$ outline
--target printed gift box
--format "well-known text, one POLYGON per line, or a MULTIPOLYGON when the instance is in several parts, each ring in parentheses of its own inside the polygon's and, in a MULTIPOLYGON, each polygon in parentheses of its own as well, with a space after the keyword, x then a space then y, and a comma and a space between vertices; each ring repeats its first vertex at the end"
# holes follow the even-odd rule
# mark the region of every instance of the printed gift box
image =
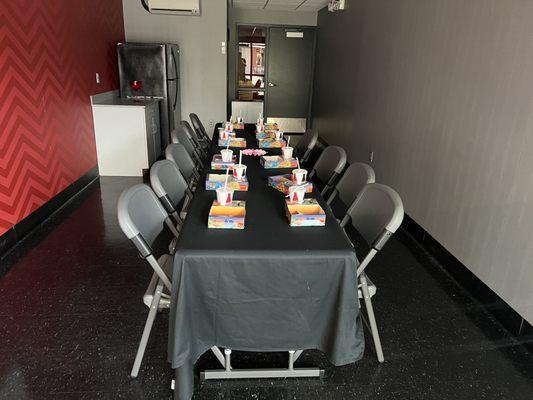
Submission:
POLYGON ((233 155, 232 160, 232 162, 224 162, 222 161, 222 157, 220 154, 216 154, 215 156, 214 154, 211 164, 211 169, 214 170, 221 170, 232 169, 233 165, 237 163, 237 159, 236 155, 233 155))
MULTIPOLYGON (((229 141, 229 147, 233 147, 244 148, 247 146, 246 139, 244 138, 230 138, 229 141)), ((222 147, 226 147, 228 143, 228 141, 223 139, 219 139, 218 142, 218 146, 222 147)))
POLYGON ((293 203, 286 199, 286 211, 290 226, 292 227, 315 226, 324 226, 326 222, 326 216, 324 211, 315 199, 308 198, 301 204, 293 203))
POLYGON ((282 140, 277 140, 270 138, 267 138, 263 139, 258 139, 259 147, 260 148, 282 148, 286 146, 286 144, 285 140, 281 139, 282 140))
POLYGON ((289 159, 285 159, 281 156, 262 156, 260 159, 260 163, 263 167, 267 169, 284 168, 293 168, 293 169, 298 167, 297 160, 294 158, 289 159))
POLYGON ((211 206, 208 218, 208 228, 221 229, 244 229, 245 223, 245 201, 233 201, 232 203, 222 206, 215 200, 211 206))
MULTIPOLYGON (((288 196, 290 187, 295 185, 292 179, 292 174, 282 175, 272 176, 268 177, 268 185, 278 190, 288 196)), ((307 182, 306 193, 311 193, 313 190, 313 185, 311 182, 307 182)))
MULTIPOLYGON (((225 174, 207 174, 206 181, 206 190, 215 190, 224 186, 225 180, 225 174)), ((241 181, 237 181, 231 174, 228 178, 228 182, 227 186, 231 189, 237 191, 248 191, 249 185, 246 176, 243 177, 241 181)))
POLYGON ((233 125, 234 129, 239 130, 245 129, 245 127, 244 123, 233 123, 233 125))

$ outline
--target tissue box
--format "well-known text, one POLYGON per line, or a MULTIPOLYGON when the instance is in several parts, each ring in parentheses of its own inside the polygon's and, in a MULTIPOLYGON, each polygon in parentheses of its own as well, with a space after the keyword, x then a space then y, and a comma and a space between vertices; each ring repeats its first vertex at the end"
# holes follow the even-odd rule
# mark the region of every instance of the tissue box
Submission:
POLYGON ((260 159, 260 163, 263 167, 268 169, 283 168, 297 168, 298 164, 296 158, 285 159, 281 156, 262 156, 260 159))
POLYGON ((286 199, 286 211, 290 226, 292 227, 315 226, 324 226, 326 222, 326 216, 324 211, 315 199, 304 199, 304 203, 300 204, 293 203, 286 199))
MULTIPOLYGON (((268 177, 268 185, 278 190, 288 196, 290 187, 294 186, 292 179, 292 174, 282 175, 272 176, 268 177)), ((306 193, 311 193, 313 190, 313 185, 311 182, 307 182, 306 193)))
POLYGON ((245 201, 234 201, 231 203, 224 206, 219 205, 216 199, 211 206, 208 218, 208 228, 223 229, 244 229, 245 221, 245 201))
POLYGON ((281 139, 282 140, 277 140, 270 138, 266 138, 264 139, 258 139, 259 147, 260 148, 282 148, 286 146, 285 140, 281 139))
MULTIPOLYGON (((224 186, 225 178, 225 174, 207 174, 206 181, 206 190, 215 190, 224 186)), ((228 187, 236 191, 248 191, 249 185, 245 175, 241 181, 234 180, 236 179, 231 175, 228 178, 228 187)))
MULTIPOLYGON (((230 143, 229 147, 233 147, 244 148, 247 146, 246 139, 244 138, 238 138, 234 137, 236 138, 231 138, 229 139, 230 143)), ((219 139, 218 142, 218 146, 222 147, 226 147, 227 145, 227 140, 219 139)))
POLYGON ((241 130, 245 128, 244 123, 233 123, 234 130, 235 129, 241 130))
POLYGON ((256 132, 256 138, 257 140, 264 139, 274 139, 275 137, 275 131, 266 131, 262 132, 256 132))
POLYGON ((221 170, 232 169, 233 165, 237 163, 237 159, 236 155, 233 155, 232 160, 233 158, 232 162, 224 162, 222 161, 222 157, 220 154, 216 154, 215 156, 214 154, 211 164, 211 169, 214 170, 221 170))

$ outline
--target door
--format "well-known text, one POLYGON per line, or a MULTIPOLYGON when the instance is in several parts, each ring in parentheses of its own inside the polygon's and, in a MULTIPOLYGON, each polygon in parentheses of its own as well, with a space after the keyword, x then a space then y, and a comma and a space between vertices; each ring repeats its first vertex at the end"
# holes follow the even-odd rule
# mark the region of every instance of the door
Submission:
POLYGON ((315 32, 313 28, 270 27, 268 34, 268 44, 266 113, 267 117, 277 119, 281 118, 308 119, 309 115, 314 65, 315 32))

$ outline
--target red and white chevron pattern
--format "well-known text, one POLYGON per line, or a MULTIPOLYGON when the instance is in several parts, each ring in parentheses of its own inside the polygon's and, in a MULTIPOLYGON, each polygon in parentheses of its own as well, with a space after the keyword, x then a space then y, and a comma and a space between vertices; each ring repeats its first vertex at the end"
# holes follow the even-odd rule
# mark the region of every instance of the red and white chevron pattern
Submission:
POLYGON ((89 95, 118 88, 115 43, 124 40, 122 0, 1 0, 0 5, 0 235, 79 178, 96 164, 96 153, 89 95), (98 86, 94 80, 96 71, 100 73, 102 83, 98 86))

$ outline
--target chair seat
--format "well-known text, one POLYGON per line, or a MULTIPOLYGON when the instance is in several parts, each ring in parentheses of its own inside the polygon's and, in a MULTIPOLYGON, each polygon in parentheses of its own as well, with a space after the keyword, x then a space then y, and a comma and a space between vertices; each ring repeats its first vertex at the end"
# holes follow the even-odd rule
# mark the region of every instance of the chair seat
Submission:
MULTIPOLYGON (((377 288, 374 283, 370 280, 370 279, 366 274, 367 283, 369 291, 370 297, 372 297, 376 294, 377 290, 377 288)), ((359 298, 363 298, 363 293, 361 287, 358 287, 358 296, 359 298)))
MULTIPOLYGON (((173 263, 174 257, 169 254, 163 254, 158 260, 159 265, 161 266, 164 272, 171 281, 172 279, 173 267, 173 263)), ((154 295, 157 284, 158 278, 157 274, 154 272, 153 276, 143 297, 143 301, 146 306, 150 308, 154 295)), ((167 295, 163 294, 163 296, 160 300, 159 304, 159 308, 170 308, 170 299, 167 295)))

